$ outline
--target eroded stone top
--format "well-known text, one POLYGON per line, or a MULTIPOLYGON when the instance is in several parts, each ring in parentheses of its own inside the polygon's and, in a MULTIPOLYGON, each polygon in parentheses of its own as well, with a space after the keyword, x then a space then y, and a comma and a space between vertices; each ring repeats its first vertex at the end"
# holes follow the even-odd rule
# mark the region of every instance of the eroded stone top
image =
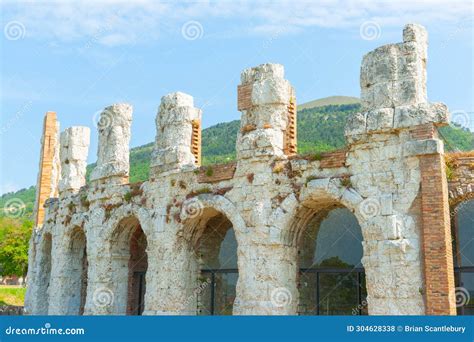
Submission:
POLYGON ((120 103, 105 108, 100 117, 98 124, 99 135, 98 154, 97 164, 91 174, 91 180, 98 180, 107 178, 128 179, 129 171, 129 143, 131 135, 132 107, 130 104, 120 103))
POLYGON ((380 108, 393 108, 397 106, 408 105, 414 105, 427 102, 426 85, 426 71, 427 37, 426 30, 422 26, 414 24, 410 24, 404 27, 403 37, 404 41, 401 43, 384 45, 368 53, 363 57, 360 76, 361 95, 361 99, 363 110, 368 110, 380 108))
POLYGON ((90 130, 88 127, 80 126, 74 126, 67 129, 60 134, 60 140, 61 179, 59 185, 60 192, 67 190, 76 191, 86 184, 85 178, 89 145, 90 141, 90 130))
POLYGON ((193 98, 191 95, 186 94, 182 92, 176 92, 165 95, 161 98, 160 111, 163 109, 169 109, 179 107, 194 107, 194 103, 193 98))
POLYGON ((262 64, 256 67, 248 68, 242 71, 241 76, 241 84, 251 83, 267 78, 275 78, 284 79, 284 69, 283 65, 279 64, 265 63, 267 64, 262 64))

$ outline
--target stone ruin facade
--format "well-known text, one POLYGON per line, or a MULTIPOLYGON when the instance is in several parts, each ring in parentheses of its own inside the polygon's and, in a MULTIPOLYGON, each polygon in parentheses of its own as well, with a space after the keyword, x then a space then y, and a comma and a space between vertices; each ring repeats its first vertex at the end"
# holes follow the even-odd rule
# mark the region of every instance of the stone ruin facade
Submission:
POLYGON ((345 208, 354 216, 361 228, 367 313, 371 315, 456 315, 448 190, 443 145, 436 128, 449 124, 449 111, 443 103, 428 103, 426 90, 427 32, 420 25, 410 24, 403 29, 403 42, 380 47, 364 56, 361 68, 362 111, 351 117, 346 126, 347 149, 311 157, 298 155, 296 151, 296 95, 280 64, 265 64, 244 70, 238 88, 238 108, 242 114, 235 162, 207 167, 200 167, 201 110, 195 107, 192 96, 178 92, 163 96, 156 119, 157 132, 148 181, 129 185, 129 148, 132 108, 129 104, 115 104, 103 110, 98 125, 99 141, 97 162, 86 185, 86 164, 90 133, 87 127, 70 127, 60 134, 59 142, 60 177, 51 177, 49 187, 58 188, 58 195, 44 201, 45 218, 33 232, 29 254, 28 285, 25 308, 26 314, 75 315, 143 314, 150 315, 195 315, 211 290, 201 271, 203 263, 212 268, 219 267, 219 246, 230 226, 235 234, 238 276, 229 313, 237 315, 293 315, 299 313, 304 294, 298 285, 302 245, 308 244, 306 230, 311 219, 324 217, 332 208, 345 208))

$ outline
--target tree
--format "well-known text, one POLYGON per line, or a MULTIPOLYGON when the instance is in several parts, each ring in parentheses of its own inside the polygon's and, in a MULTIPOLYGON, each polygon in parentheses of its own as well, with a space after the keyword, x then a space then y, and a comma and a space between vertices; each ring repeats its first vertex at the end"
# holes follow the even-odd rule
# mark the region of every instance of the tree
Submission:
POLYGON ((8 218, 0 218, 0 274, 3 276, 12 276, 14 275, 22 277, 26 276, 28 264, 28 255, 29 241, 32 231, 33 222, 26 220, 21 221, 8 218))

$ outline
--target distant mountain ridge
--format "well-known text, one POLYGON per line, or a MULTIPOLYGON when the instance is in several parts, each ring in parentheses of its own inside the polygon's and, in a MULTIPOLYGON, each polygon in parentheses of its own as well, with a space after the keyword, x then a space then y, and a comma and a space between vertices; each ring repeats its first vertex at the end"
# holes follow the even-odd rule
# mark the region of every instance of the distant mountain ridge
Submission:
MULTIPOLYGON (((324 152, 345 147, 344 127, 348 116, 360 110, 359 98, 340 96, 333 96, 303 104, 298 107, 297 133, 298 139, 298 154, 324 152)), ((235 144, 240 125, 240 119, 228 122, 220 123, 202 130, 202 145, 203 165, 227 162, 235 159, 235 144)), ((130 183, 148 180, 151 153, 153 148, 153 142, 130 149, 130 183)), ((453 125, 439 129, 446 142, 446 150, 450 151, 457 150, 465 151, 474 150, 474 134, 458 125, 453 125)), ((6 202, 12 199, 18 199, 25 204, 24 217, 31 216, 35 198, 35 186, 0 196, 0 208, 4 208, 6 202)), ((91 164, 87 166, 89 175, 95 164, 91 164)), ((5 215, 0 209, 0 217, 5 215)))
POLYGON ((355 97, 343 96, 330 96, 298 105, 298 110, 309 109, 313 108, 326 106, 331 105, 339 105, 356 104, 360 104, 360 99, 355 97))

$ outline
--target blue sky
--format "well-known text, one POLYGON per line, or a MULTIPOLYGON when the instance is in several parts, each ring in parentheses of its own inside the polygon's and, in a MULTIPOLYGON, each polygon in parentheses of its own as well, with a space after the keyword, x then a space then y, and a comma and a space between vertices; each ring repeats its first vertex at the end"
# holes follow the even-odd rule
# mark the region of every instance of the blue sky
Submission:
POLYGON ((291 1, 268 2, 204 1, 185 2, 119 1, 49 1, 42 3, 1 1, 1 62, 0 117, 0 194, 35 184, 39 159, 39 144, 44 113, 49 110, 57 112, 62 130, 73 125, 85 125, 92 129, 89 163, 96 160, 97 140, 94 118, 101 109, 113 103, 128 102, 134 106, 131 147, 154 141, 155 133, 154 119, 162 96, 172 91, 183 91, 194 96, 195 104, 203 109, 203 126, 207 127, 216 123, 238 119, 240 115, 236 107, 236 91, 241 71, 245 68, 267 62, 282 63, 285 67, 286 78, 295 86, 298 103, 334 95, 359 96, 359 67, 363 55, 378 46, 401 41, 403 24, 417 21, 429 30, 428 93, 431 102, 445 102, 457 116, 457 120, 473 127, 473 108, 473 5, 471 1, 327 1, 313 2, 291 1))

